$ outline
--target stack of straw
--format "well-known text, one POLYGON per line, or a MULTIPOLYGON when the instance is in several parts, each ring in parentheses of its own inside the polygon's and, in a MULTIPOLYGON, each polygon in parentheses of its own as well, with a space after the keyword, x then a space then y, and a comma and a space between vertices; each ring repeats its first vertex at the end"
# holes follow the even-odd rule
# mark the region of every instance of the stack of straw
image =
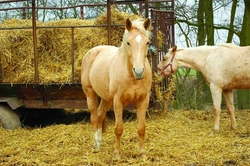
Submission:
MULTIPOLYGON (((50 26, 57 26, 57 28, 38 28, 37 33, 38 64, 39 80, 39 84, 48 83, 57 83, 59 84, 72 83, 72 72, 71 41, 71 28, 58 28, 58 26, 75 26, 98 25, 102 25, 107 24, 107 17, 106 13, 92 20, 68 19, 57 21, 43 23, 41 22, 37 22, 37 27, 50 26)), ((30 83, 35 82, 34 55, 33 42, 32 29, 19 29, 17 30, 3 30, 0 34, 0 54, 2 66, 3 78, 3 82, 10 83, 30 83)), ((81 61, 86 52, 94 46, 108 44, 108 33, 106 27, 82 28, 79 27, 74 29, 74 60, 75 58, 74 67, 75 71, 74 82, 80 82, 80 71, 81 61)), ((32 20, 25 20, 11 19, 5 21, 0 24, 0 28, 23 27, 32 27, 32 20)), ((117 27, 112 27, 111 32, 111 44, 119 47, 121 44, 122 38, 124 31, 124 26, 119 26, 117 27)), ((126 19, 129 18, 132 20, 140 17, 136 15, 132 15, 122 12, 114 12, 112 14, 112 24, 124 24, 126 19)))

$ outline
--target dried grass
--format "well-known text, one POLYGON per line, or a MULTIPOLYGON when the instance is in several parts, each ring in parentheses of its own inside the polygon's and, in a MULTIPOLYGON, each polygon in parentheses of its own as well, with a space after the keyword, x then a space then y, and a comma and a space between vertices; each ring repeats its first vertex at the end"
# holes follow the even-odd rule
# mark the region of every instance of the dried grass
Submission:
MULTIPOLYGON (((71 83, 71 65, 72 61, 71 54, 71 28, 39 28, 37 31, 38 44, 37 42, 38 54, 38 66, 40 83, 71 83)), ((18 30, 5 30, 1 31, 0 36, 1 45, 0 46, 0 56, 2 61, 3 75, 3 82, 20 83, 30 83, 35 81, 34 70, 33 40, 32 35, 32 29, 20 29, 18 30)), ((74 32, 74 45, 75 73, 74 82, 80 82, 80 69, 81 61, 86 52, 91 48, 98 45, 108 44, 107 29, 103 27, 97 28, 76 28, 74 32)), ((68 19, 43 23, 37 21, 37 26, 75 26, 98 25, 102 25, 107 24, 107 18, 106 13, 93 20, 68 19)), ((31 20, 27 20, 9 19, 11 20, 6 20, 0 24, 0 28, 21 27, 27 27, 32 25, 31 20)), ((135 19, 141 16, 131 15, 126 13, 113 11, 112 14, 112 24, 123 24, 127 18, 135 19)), ((111 42, 112 45, 120 46, 124 30, 124 26, 120 26, 118 27, 112 27, 111 42)))
POLYGON ((69 125, 55 125, 44 128, 25 128, 9 131, 0 128, 1 135, 0 140, 0 161, 2 165, 40 165, 68 165, 72 166, 81 165, 175 165, 195 166, 202 165, 212 166, 219 165, 249 165, 250 161, 250 123, 249 125, 250 114, 250 110, 236 111, 238 126, 237 132, 230 130, 230 121, 226 111, 223 111, 221 117, 221 131, 217 134, 209 136, 213 123, 213 117, 211 112, 203 111, 172 111, 167 114, 163 112, 151 112, 151 119, 147 118, 146 141, 147 159, 140 159, 137 152, 138 143, 136 130, 137 122, 131 121, 124 124, 125 129, 122 138, 122 159, 118 161, 113 160, 114 141, 113 120, 109 120, 107 132, 103 135, 103 143, 100 152, 94 153, 92 148, 93 144, 93 137, 92 126, 88 123, 83 122, 69 125))

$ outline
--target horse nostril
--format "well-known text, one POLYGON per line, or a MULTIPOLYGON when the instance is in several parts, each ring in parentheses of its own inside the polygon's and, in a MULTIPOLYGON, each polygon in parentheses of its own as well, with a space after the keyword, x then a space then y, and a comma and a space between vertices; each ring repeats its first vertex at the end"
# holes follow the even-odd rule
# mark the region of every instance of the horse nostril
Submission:
POLYGON ((131 69, 133 70, 133 74, 136 79, 138 80, 143 78, 144 76, 144 68, 138 68, 140 69, 136 68, 131 69))
POLYGON ((135 68, 133 68, 133 72, 137 74, 141 74, 144 73, 144 68, 139 68, 141 69, 135 68))

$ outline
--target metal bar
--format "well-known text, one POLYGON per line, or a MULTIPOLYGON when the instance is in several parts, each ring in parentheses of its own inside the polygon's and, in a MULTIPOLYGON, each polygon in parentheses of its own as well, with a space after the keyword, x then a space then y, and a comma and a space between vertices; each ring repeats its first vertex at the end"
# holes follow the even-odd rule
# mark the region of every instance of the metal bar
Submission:
POLYGON ((108 32, 108 45, 111 45, 111 5, 110 0, 107 0, 107 19, 108 23, 106 24, 108 24, 107 28, 108 32))
POLYGON ((25 19, 26 17, 26 9, 23 9, 22 12, 22 19, 25 19))
MULTIPOLYGON (((49 28, 90 28, 94 27, 92 28, 97 27, 107 27, 107 25, 88 25, 86 26, 39 26, 35 27, 38 29, 49 28)), ((10 27, 8 28, 0 28, 0 30, 9 30, 24 29, 31 29, 34 27, 10 27)), ((115 27, 118 26, 116 27, 120 26, 124 26, 124 24, 113 24, 111 26, 115 27)))
POLYGON ((83 19, 84 19, 84 8, 83 7, 84 6, 80 7, 80 18, 83 19))
POLYGON ((142 7, 142 3, 139 3, 139 15, 143 16, 142 15, 143 11, 142 13, 143 8, 142 7))
POLYGON ((38 67, 38 62, 37 47, 37 38, 36 29, 37 31, 36 26, 36 17, 35 0, 32 0, 32 23, 33 35, 33 39, 34 55, 34 60, 35 76, 35 82, 38 83, 39 83, 38 67))
POLYGON ((148 10, 149 6, 148 4, 148 0, 145 0, 145 18, 148 18, 149 17, 148 12, 149 14, 148 10))
POLYGON ((72 62, 71 66, 72 64, 72 84, 74 81, 74 29, 72 26, 71 31, 71 39, 72 41, 71 46, 71 50, 72 62))
POLYGON ((0 3, 5 3, 18 2, 29 1, 27 0, 3 0, 5 1, 0 1, 0 3))
POLYGON ((0 83, 4 82, 3 81, 3 77, 2 66, 2 56, 0 56, 0 83))
MULTIPOLYGON (((36 9, 41 9, 56 10, 63 10, 72 8, 85 7, 83 6, 89 7, 102 6, 106 6, 106 4, 86 4, 84 5, 79 5, 67 7, 36 7, 36 9)), ((8 8, 0 9, 0 11, 10 10, 25 9, 32 9, 32 7, 26 6, 24 7, 18 7, 8 8)))
POLYGON ((133 4, 142 2, 145 0, 127 0, 123 1, 115 1, 114 4, 133 4))
POLYGON ((174 0, 147 0, 151 3, 164 2, 172 2, 174 0))
POLYGON ((66 108, 71 109, 79 109, 88 108, 87 105, 86 99, 77 99, 63 100, 65 99, 48 100, 46 101, 47 103, 41 100, 27 100, 26 99, 22 100, 22 102, 25 106, 25 108, 31 108, 48 109, 62 109, 66 108))

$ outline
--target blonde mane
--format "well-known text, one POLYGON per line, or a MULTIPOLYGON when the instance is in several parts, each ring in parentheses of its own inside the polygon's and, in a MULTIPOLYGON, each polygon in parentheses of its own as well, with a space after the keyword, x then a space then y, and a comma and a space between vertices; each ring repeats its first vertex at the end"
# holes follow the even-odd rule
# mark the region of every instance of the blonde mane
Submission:
MULTIPOLYGON (((151 38, 152 34, 151 35, 151 31, 145 29, 143 23, 144 25, 144 19, 143 18, 139 18, 137 19, 132 21, 132 26, 137 29, 143 34, 147 37, 150 38, 151 38)), ((124 35, 129 32, 126 30, 125 31, 124 35)), ((151 28, 152 27, 148 28, 151 29, 151 28)))

